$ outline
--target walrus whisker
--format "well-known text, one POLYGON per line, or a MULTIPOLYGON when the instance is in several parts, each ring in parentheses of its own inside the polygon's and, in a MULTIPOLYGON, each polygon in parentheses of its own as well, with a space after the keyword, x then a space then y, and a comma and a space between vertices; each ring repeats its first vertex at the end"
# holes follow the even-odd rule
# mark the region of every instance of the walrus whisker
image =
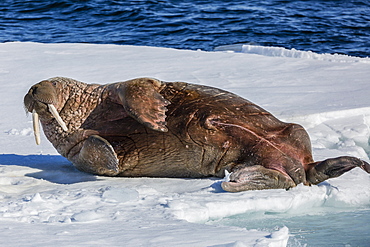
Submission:
POLYGON ((35 140, 37 145, 40 145, 41 141, 40 137, 40 133, 39 116, 38 114, 34 109, 32 113, 33 125, 35 140))
POLYGON ((49 109, 52 114, 56 120, 62 128, 64 131, 68 131, 68 129, 65 123, 60 116, 55 107, 53 104, 48 104, 49 109))

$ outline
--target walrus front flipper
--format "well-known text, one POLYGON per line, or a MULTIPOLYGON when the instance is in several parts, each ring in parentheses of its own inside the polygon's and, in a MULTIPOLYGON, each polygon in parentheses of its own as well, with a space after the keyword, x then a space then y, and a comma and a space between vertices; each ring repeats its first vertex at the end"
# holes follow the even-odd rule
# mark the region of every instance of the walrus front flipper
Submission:
POLYGON ((101 137, 96 135, 92 135, 85 140, 81 149, 76 158, 72 160, 73 164, 80 170, 86 172, 99 175, 114 176, 119 173, 118 160, 117 156, 112 147, 108 141, 101 137))
POLYGON ((167 132, 166 122, 165 120, 166 116, 165 113, 167 110, 166 106, 171 103, 163 97, 158 91, 161 85, 161 82, 157 80, 148 78, 141 78, 128 81, 121 83, 118 88, 118 96, 121 101, 123 106, 129 115, 135 119, 139 122, 147 127, 158 131, 167 132))
POLYGON ((366 162, 357 158, 353 157, 345 156, 340 157, 328 159, 320 162, 316 162, 308 165, 309 167, 306 173, 307 181, 312 184, 318 184, 330 178, 334 178, 339 176, 348 171, 356 167, 360 167, 368 173, 370 173, 370 165, 366 162))
POLYGON ((296 186, 293 180, 287 175, 275 170, 269 169, 259 165, 254 165, 256 166, 251 166, 242 168, 234 172, 230 176, 230 182, 224 182, 221 184, 222 188, 226 191, 233 192, 252 190, 275 189, 288 189, 296 186))

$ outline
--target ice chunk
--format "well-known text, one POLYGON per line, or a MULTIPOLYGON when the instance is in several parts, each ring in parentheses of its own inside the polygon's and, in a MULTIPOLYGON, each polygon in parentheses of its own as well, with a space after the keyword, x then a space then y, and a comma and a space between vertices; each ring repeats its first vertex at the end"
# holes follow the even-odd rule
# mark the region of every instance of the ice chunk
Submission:
POLYGON ((86 210, 75 214, 71 217, 73 221, 82 222, 86 222, 96 220, 102 217, 96 212, 93 210, 86 210))
POLYGON ((257 247, 267 246, 270 247, 283 247, 287 246, 288 241, 289 237, 289 231, 288 227, 285 226, 278 230, 279 231, 274 232, 262 239, 260 239, 256 245, 253 246, 257 247))
POLYGON ((250 246, 246 244, 241 241, 234 241, 236 242, 232 242, 227 244, 215 245, 209 247, 246 247, 250 246))
POLYGON ((139 194, 136 190, 128 188, 123 188, 109 187, 108 189, 103 192, 102 197, 105 201, 110 202, 116 202, 123 203, 131 201, 137 201, 139 198, 139 194))

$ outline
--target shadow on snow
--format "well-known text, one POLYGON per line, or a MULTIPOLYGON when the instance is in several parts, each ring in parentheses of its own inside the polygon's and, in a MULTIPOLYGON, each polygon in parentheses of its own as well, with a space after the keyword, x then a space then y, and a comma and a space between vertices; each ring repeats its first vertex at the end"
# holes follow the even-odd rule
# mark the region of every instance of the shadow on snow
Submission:
POLYGON ((85 173, 78 170, 65 158, 59 155, 26 155, 6 154, 2 154, 0 157, 0 165, 15 166, 20 166, 32 168, 42 170, 37 172, 25 174, 25 176, 33 177, 33 178, 46 180, 53 183, 64 184, 70 184, 82 182, 93 181, 99 180, 95 175, 85 173))
MULTIPOLYGON (((70 161, 63 157, 59 155, 27 155, 5 154, 0 154, 0 168, 2 165, 11 166, 18 166, 27 167, 40 170, 40 171, 24 174, 26 176, 38 179, 42 179, 53 183, 62 184, 72 184, 76 183, 92 181, 96 181, 100 180, 99 176, 82 172, 75 168, 70 161)), ((221 186, 221 182, 218 178, 208 177, 207 179, 216 180, 210 187, 214 190, 210 191, 213 193, 225 193, 221 186)), ((195 178, 177 178, 179 179, 188 180, 192 180, 195 178)))

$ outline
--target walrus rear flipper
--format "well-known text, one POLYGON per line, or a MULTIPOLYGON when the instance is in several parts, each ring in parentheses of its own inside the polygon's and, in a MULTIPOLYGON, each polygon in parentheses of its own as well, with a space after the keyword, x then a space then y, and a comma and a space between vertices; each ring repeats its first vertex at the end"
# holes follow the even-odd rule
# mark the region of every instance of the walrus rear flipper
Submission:
POLYGON ((141 78, 120 83, 117 89, 118 96, 123 106, 128 114, 136 120, 145 126, 151 129, 164 132, 168 131, 165 120, 166 116, 165 113, 167 110, 166 106, 171 103, 163 97, 159 92, 161 86, 161 82, 157 80, 148 78, 141 78))
POLYGON ((296 186, 293 180, 287 175, 285 175, 277 170, 269 169, 259 165, 254 165, 256 166, 251 166, 242 168, 230 174, 230 182, 224 182, 221 184, 222 188, 226 191, 233 192, 237 192, 251 190, 278 189, 288 189, 296 186))
POLYGON ((334 158, 325 160, 320 162, 316 162, 308 165, 309 167, 306 172, 307 180, 310 184, 318 184, 330 178, 334 178, 339 176, 348 171, 356 167, 360 167, 368 173, 370 173, 370 165, 366 162, 357 158, 353 157, 345 156, 334 158))
POLYGON ((119 166, 118 159, 113 148, 108 141, 101 137, 97 135, 92 135, 85 140, 81 149, 79 153, 72 160, 73 164, 80 170, 86 172, 99 175, 112 176, 116 176, 119 172, 119 166))

